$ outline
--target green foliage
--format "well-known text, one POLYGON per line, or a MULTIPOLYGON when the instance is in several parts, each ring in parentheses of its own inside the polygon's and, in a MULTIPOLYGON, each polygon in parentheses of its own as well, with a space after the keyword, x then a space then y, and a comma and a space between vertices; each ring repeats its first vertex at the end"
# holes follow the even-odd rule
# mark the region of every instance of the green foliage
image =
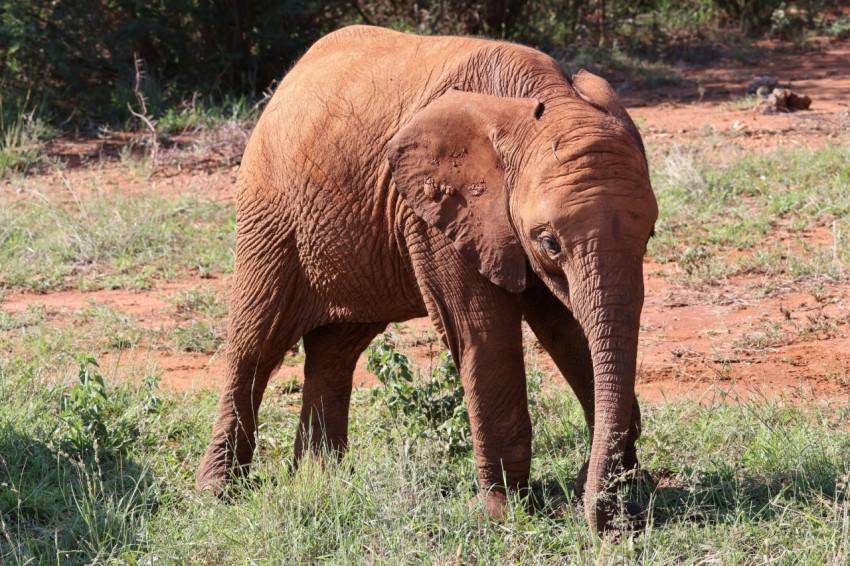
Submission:
POLYGON ((62 395, 60 403, 60 423, 56 431, 57 442, 61 450, 83 461, 114 457, 125 452, 128 446, 139 436, 136 412, 157 413, 161 407, 161 402, 156 393, 160 377, 153 375, 146 375, 143 380, 145 396, 140 408, 132 412, 122 414, 121 407, 112 402, 107 395, 105 382, 99 371, 100 366, 94 357, 88 355, 80 356, 78 376, 79 382, 71 387, 70 391, 62 395))
MULTIPOLYGON (((138 376, 123 366, 103 391, 109 407, 100 418, 108 432, 126 420, 136 431, 117 453, 81 464, 54 448, 56 409, 70 388, 62 384, 62 372, 46 373, 36 365, 20 365, 0 357, 0 538, 0 559, 4 564, 179 563, 452 563, 461 558, 474 563, 665 564, 748 564, 754 560, 776 563, 847 564, 849 557, 850 434, 845 427, 850 413, 843 403, 804 406, 764 400, 725 399, 642 404, 644 428, 637 450, 644 468, 660 482, 637 497, 649 519, 645 529, 602 544, 589 529, 574 498, 575 476, 587 456, 588 440, 581 408, 570 392, 550 389, 540 395, 536 413, 532 484, 541 507, 531 514, 520 501, 511 500, 503 522, 481 521, 469 500, 473 496, 475 471, 471 458, 447 458, 387 442, 386 407, 367 392, 353 396, 351 447, 341 463, 304 461, 295 473, 287 467, 297 418, 284 396, 267 397, 252 475, 255 485, 227 503, 195 493, 193 473, 203 453, 217 405, 215 393, 159 393, 155 413, 144 410, 151 388, 127 383, 138 376)), ((386 358, 400 372, 401 359, 386 358)))
POLYGON ((61 376, 44 370, 40 365, 24 364, 0 357, 0 394, 6 402, 0 408, 0 564, 50 563, 83 564, 127 562, 146 545, 139 533, 146 520, 161 502, 161 487, 149 476, 146 463, 140 465, 136 459, 145 447, 153 444, 155 432, 148 434, 158 421, 161 402, 150 403, 151 395, 155 396, 156 378, 150 377, 141 388, 106 386, 93 359, 84 355, 79 362, 79 382, 70 387, 60 384, 61 376))
POLYGON ((195 314, 199 314, 214 318, 220 318, 227 314, 227 305, 220 293, 210 288, 202 287, 181 290, 177 291, 168 297, 168 301, 174 308, 178 315, 185 318, 195 314))
POLYGON ((236 91, 252 97, 265 90, 310 43, 330 29, 336 13, 333 6, 318 2, 257 0, 242 2, 179 0, 168 2, 138 2, 131 0, 82 0, 74 2, 55 2, 51 0, 28 0, 3 3, 0 11, 0 82, 5 92, 20 93, 32 92, 37 100, 47 102, 50 112, 61 119, 123 121, 130 117, 126 104, 134 101, 134 53, 147 66, 142 88, 154 115, 158 117, 196 92, 228 94, 236 91))
POLYGON ((0 94, 0 180, 10 172, 25 173, 42 163, 44 157, 41 152, 41 144, 55 135, 55 130, 36 116, 35 110, 26 111, 26 102, 22 105, 14 105, 7 111, 2 94, 0 94))
POLYGON ((158 132, 169 134, 181 134, 212 129, 219 125, 232 121, 254 121, 259 117, 260 104, 252 102, 249 97, 244 95, 236 97, 228 94, 223 96, 221 100, 212 102, 202 99, 180 104, 179 107, 168 107, 160 113, 156 123, 156 128, 158 132))
MULTIPOLYGON (((159 371, 121 363, 107 374, 86 356, 74 364, 75 384, 65 384, 68 367, 49 368, 50 353, 25 363, 0 355, 0 526, 0 563, 272 563, 452 562, 460 552, 465 561, 485 563, 637 563, 646 564, 749 563, 755 548, 765 562, 845 564, 850 556, 847 534, 850 435, 846 427, 850 413, 843 403, 811 405, 729 399, 642 404, 644 431, 637 448, 643 467, 661 483, 635 495, 650 519, 642 532, 602 545, 588 527, 574 498, 576 476, 590 446, 581 408, 569 390, 539 389, 539 372, 529 374, 534 424, 534 459, 531 482, 540 507, 530 514, 522 503, 511 499, 504 522, 479 521, 477 507, 468 505, 475 492, 475 464, 467 451, 452 452, 436 429, 455 416, 461 400, 457 375, 446 356, 424 377, 395 349, 392 338, 383 337, 374 344, 372 367, 385 381, 377 391, 356 391, 351 406, 350 450, 340 463, 304 461, 296 473, 288 469, 298 416, 288 395, 266 395, 251 480, 254 486, 227 503, 196 494, 193 475, 209 437, 218 395, 208 392, 180 394, 157 390, 159 371), (428 392, 427 379, 444 383, 428 392)), ((46 315, 35 312, 0 318, 0 329, 10 336, 32 328, 46 315)), ((194 295, 181 303, 201 307, 209 302, 194 295)), ((530 349, 528 366, 536 367, 536 350, 530 349)))
POLYGON ((114 449, 120 449, 127 439, 109 432, 105 423, 108 401, 102 376, 97 372, 99 366, 95 359, 86 355, 80 360, 79 383, 73 386, 68 394, 62 396, 60 417, 65 429, 60 431, 61 444, 67 446, 69 450, 88 458, 99 449, 107 453, 114 449))
POLYGON ((448 351, 441 352, 439 364, 430 369, 430 374, 424 377, 419 373, 415 376, 407 357, 395 350, 393 334, 386 334, 381 338, 375 341, 368 351, 367 369, 376 375, 383 387, 374 390, 375 399, 381 402, 388 410, 396 426, 400 426, 407 437, 412 441, 423 438, 435 441, 451 456, 467 452, 470 447, 469 418, 464 401, 464 393, 460 378, 448 351))
POLYGON ((783 4, 783 0, 714 0, 717 5, 728 17, 732 21, 738 23, 742 31, 746 32, 761 28, 767 27, 771 22, 771 18, 776 10, 783 4))
POLYGON ((187 324, 175 327, 174 332, 174 342, 175 350, 181 352, 191 352, 210 353, 215 352, 221 343, 222 337, 208 323, 200 321, 193 321, 187 324))
MULTIPOLYGON (((20 0, 0 4, 0 87, 13 114, 22 117, 34 102, 41 121, 92 129, 95 124, 126 125, 132 118, 127 104, 137 105, 135 57, 143 63, 138 89, 147 102, 148 113, 161 133, 178 133, 198 128, 227 114, 256 115, 254 103, 318 37, 348 24, 363 23, 426 34, 484 35, 512 40, 549 50, 618 46, 643 62, 657 58, 667 44, 714 38, 719 26, 728 23, 746 31, 786 34, 802 22, 812 28, 816 16, 830 6, 822 0, 803 0, 786 4, 778 0, 624 0, 532 0, 370 0, 366 1, 248 0, 243 2, 186 0, 139 2, 132 0, 20 0)), ((843 34, 840 18, 832 27, 834 36, 843 34)))
POLYGON ((845 39, 850 38, 850 16, 844 15, 832 21, 825 29, 825 34, 841 39, 845 39))
POLYGON ((679 84, 682 80, 681 75, 671 67, 661 62, 653 62, 630 55, 621 50, 616 41, 613 46, 609 48, 594 46, 582 46, 574 49, 553 51, 552 55, 568 74, 573 74, 582 69, 604 76, 614 73, 625 74, 634 85, 644 88, 656 88, 662 86, 679 84))

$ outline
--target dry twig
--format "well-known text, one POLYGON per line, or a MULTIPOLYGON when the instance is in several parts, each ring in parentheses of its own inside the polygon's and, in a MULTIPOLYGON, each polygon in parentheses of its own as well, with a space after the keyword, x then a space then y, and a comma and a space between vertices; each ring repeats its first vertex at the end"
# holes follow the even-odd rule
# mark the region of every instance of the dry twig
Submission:
POLYGON ((133 116, 143 122, 147 128, 150 134, 150 153, 151 167, 155 170, 159 161, 159 145, 156 128, 156 122, 148 113, 146 101, 144 95, 141 90, 141 84, 144 77, 144 64, 141 58, 134 52, 134 57, 135 77, 133 90, 141 112, 136 112, 130 103, 128 103, 128 108, 133 116))

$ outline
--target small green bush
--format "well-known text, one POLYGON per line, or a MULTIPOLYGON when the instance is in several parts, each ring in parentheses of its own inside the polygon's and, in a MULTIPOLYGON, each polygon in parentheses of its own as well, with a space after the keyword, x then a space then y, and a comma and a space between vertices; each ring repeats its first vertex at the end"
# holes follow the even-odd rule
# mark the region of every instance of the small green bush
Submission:
POLYGON ((830 23, 825 29, 825 34, 841 39, 846 39, 850 38, 850 16, 841 16, 830 23))
POLYGON ((13 114, 7 117, 2 96, 0 93, 0 180, 9 173, 25 173, 41 164, 44 160, 42 146, 44 142, 55 136, 56 130, 37 117, 34 110, 27 111, 22 108, 12 108, 13 114))
POLYGON ((374 373, 383 387, 374 389, 373 394, 387 409, 392 419, 404 432, 408 440, 414 442, 420 438, 435 440, 449 455, 457 455, 468 451, 470 447, 469 416, 464 401, 464 392, 459 375, 449 352, 441 352, 438 364, 431 369, 430 374, 423 377, 418 371, 415 377, 409 359, 395 349, 393 335, 388 333, 374 343, 368 351, 367 369, 374 373))
POLYGON ((193 321, 184 326, 177 326, 174 330, 174 340, 175 350, 182 352, 187 352, 214 353, 221 343, 222 339, 218 332, 206 322, 193 321))
POLYGON ((62 396, 60 407, 60 426, 58 432, 60 446, 67 452, 78 456, 83 459, 89 459, 98 455, 102 457, 121 452, 130 443, 135 439, 136 433, 128 422, 120 420, 113 421, 111 413, 113 408, 107 396, 105 383, 99 372, 99 363, 92 356, 83 356, 80 360, 78 376, 79 382, 72 387, 69 393, 62 396), (107 426, 111 420, 113 426, 107 426))

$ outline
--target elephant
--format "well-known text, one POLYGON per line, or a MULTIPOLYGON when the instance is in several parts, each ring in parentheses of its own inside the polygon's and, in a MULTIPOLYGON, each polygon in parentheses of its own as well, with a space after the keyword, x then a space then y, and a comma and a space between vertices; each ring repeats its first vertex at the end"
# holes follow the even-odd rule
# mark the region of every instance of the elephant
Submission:
POLYGON ((528 489, 532 433, 525 378, 521 324, 524 319, 578 397, 591 435, 590 455, 581 473, 586 520, 601 535, 616 529, 615 478, 638 465, 635 444, 642 430, 635 390, 637 347, 643 297, 643 258, 658 215, 641 136, 607 81, 582 70, 569 78, 552 58, 529 47, 484 38, 417 36, 369 26, 352 26, 330 33, 314 44, 285 76, 260 117, 247 144, 236 182, 237 236, 222 390, 210 444, 197 472, 196 487, 220 495, 249 468, 256 442, 257 416, 267 382, 287 351, 302 337, 305 354, 303 398, 294 450, 296 462, 308 452, 340 455, 345 450, 354 367, 360 354, 389 324, 427 315, 454 358, 465 391, 483 509, 497 517, 505 509, 507 493, 528 489))

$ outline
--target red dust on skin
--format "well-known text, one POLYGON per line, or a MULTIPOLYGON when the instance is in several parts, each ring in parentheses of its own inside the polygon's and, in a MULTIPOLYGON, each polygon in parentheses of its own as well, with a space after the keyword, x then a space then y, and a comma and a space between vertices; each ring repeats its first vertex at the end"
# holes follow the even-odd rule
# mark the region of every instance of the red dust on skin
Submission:
MULTIPOLYGON (((850 400, 850 282, 821 283, 815 291, 806 282, 784 288, 764 299, 753 290, 762 281, 760 276, 733 277, 716 286, 694 289, 669 282, 669 275, 677 266, 645 263, 646 292, 638 357, 637 391, 640 398, 655 401, 689 398, 707 402, 715 399, 740 400, 777 397, 797 402, 850 400)), ((779 147, 850 143, 850 43, 836 43, 816 52, 797 54, 774 52, 755 65, 712 68, 685 65, 678 69, 690 83, 685 86, 663 87, 650 92, 626 89, 619 92, 649 146, 687 142, 695 136, 717 134, 719 143, 750 151, 765 151, 779 147), (813 99, 812 110, 786 114, 760 115, 729 102, 743 95, 752 76, 770 75, 813 99)), ((117 161, 94 162, 92 166, 78 165, 63 171, 51 170, 40 176, 0 182, 0 192, 22 199, 57 199, 73 206, 76 198, 120 191, 123 195, 152 192, 166 196, 189 195, 226 201, 233 200, 235 167, 208 171, 189 170, 146 178, 117 161), (40 194, 45 186, 55 187, 55 194, 40 194)), ((49 323, 61 326, 71 322, 73 313, 95 303, 132 316, 141 328, 171 328, 183 320, 169 299, 176 291, 192 288, 213 289, 223 300, 228 296, 229 278, 210 280, 186 275, 173 282, 161 283, 149 291, 108 290, 91 292, 67 291, 39 294, 11 290, 0 294, 0 311, 17 314, 38 303, 50 312, 49 323)), ((98 358, 107 375, 114 374, 116 366, 155 368, 164 376, 160 386, 170 391, 219 390, 224 367, 222 352, 211 354, 179 352, 144 345, 128 351, 106 353, 98 358)), ((388 327, 399 336, 399 348, 425 369, 436 362, 441 345, 426 318, 388 327)), ((543 350, 528 347, 534 337, 526 327, 527 365, 535 364, 544 372, 544 387, 569 389, 543 350)), ((64 155, 96 155, 97 148, 86 142, 59 141, 54 152, 64 155)), ((801 239, 814 246, 829 241, 831 234, 820 228, 790 236, 780 228, 775 238, 801 239)), ((303 379, 303 365, 282 365, 271 384, 303 379)), ((374 387, 377 379, 365 369, 365 356, 359 357, 353 381, 357 387, 374 387)))

